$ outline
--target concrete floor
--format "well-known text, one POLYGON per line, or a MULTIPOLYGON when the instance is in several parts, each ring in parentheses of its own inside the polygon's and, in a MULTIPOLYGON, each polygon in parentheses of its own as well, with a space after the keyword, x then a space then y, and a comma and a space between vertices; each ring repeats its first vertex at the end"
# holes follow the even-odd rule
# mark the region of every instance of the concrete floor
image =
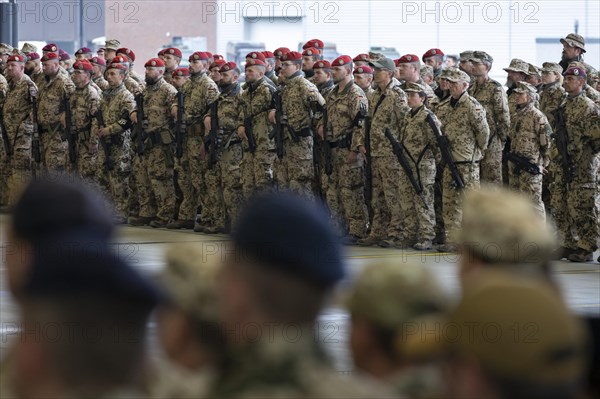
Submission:
MULTIPOLYGON (((228 239, 226 235, 204 235, 185 230, 176 231, 134 227, 121 227, 115 248, 143 273, 153 277, 164 267, 163 253, 169 244, 179 242, 194 242, 200 245, 217 245, 228 239)), ((346 247, 346 257, 348 261, 348 277, 341 285, 346 286, 351 284, 357 273, 370 263, 383 259, 389 259, 397 262, 399 267, 415 264, 429 267, 450 296, 456 299, 459 291, 456 262, 458 257, 452 254, 422 253, 417 251, 375 248, 346 247)), ((600 265, 596 262, 578 264, 560 260, 553 265, 553 274, 563 291, 565 299, 574 312, 582 314, 591 314, 600 315, 600 265)), ((347 330, 348 314, 335 305, 331 305, 322 312, 314 334, 333 355, 336 367, 340 372, 349 371, 351 367, 347 349, 347 330)), ((5 275, 6 270, 4 253, 6 249, 4 229, 8 221, 8 215, 0 215, 0 241, 2 252, 2 261, 0 268, 0 357, 7 345, 10 336, 18 325, 19 314, 7 289, 5 275)), ((155 354, 161 352, 153 345, 155 354)), ((150 328, 154 331, 154 324, 150 322, 150 328)), ((594 260, 599 256, 597 251, 594 260)))

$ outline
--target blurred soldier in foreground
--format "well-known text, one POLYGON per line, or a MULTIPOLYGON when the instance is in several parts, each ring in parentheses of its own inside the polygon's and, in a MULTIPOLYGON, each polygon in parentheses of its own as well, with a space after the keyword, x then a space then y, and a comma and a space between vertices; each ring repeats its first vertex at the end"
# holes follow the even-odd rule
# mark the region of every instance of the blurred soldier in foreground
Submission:
POLYGON ((449 396, 453 398, 545 399, 570 399, 579 397, 584 380, 587 348, 585 331, 579 321, 573 317, 558 295, 546 282, 521 278, 493 270, 482 270, 478 275, 470 277, 465 285, 462 301, 450 316, 446 327, 441 330, 448 352, 447 383, 450 388, 449 396))
POLYGON ((378 397, 377 391, 354 376, 352 380, 340 378, 330 366, 317 337, 313 333, 316 318, 335 285, 344 277, 344 268, 340 245, 334 232, 329 225, 326 211, 303 198, 285 194, 255 198, 242 214, 233 235, 234 252, 229 251, 218 280, 218 292, 222 308, 223 328, 227 333, 229 351, 223 367, 219 371, 217 382, 210 393, 211 397, 348 398, 378 397), (258 335, 243 333, 249 325, 258 327, 258 335))
POLYGON ((466 279, 487 269, 502 270, 521 277, 545 280, 551 282, 550 260, 556 244, 555 233, 536 210, 534 203, 524 195, 496 186, 486 186, 466 194, 463 206, 463 217, 462 226, 455 238, 460 247, 460 277, 463 285, 466 279))
POLYGON ((365 268, 358 278, 347 302, 347 306, 351 315, 350 344, 354 361, 358 369, 391 386, 394 392, 402 397, 411 398, 429 398, 440 397, 443 391, 441 385, 442 376, 437 366, 431 362, 422 341, 424 331, 434 330, 446 307, 446 299, 432 274, 420 264, 400 264, 387 261, 371 264, 365 268))
POLYGON ((212 253, 213 246, 194 243, 174 244, 168 250, 166 256, 166 268, 161 279, 165 300, 157 314, 159 340, 170 362, 156 370, 156 380, 153 385, 151 396, 159 398, 197 398, 206 397, 207 389, 214 379, 216 369, 221 366, 224 349, 224 338, 218 324, 219 316, 219 309, 217 301, 217 277, 221 264, 221 252, 212 253))

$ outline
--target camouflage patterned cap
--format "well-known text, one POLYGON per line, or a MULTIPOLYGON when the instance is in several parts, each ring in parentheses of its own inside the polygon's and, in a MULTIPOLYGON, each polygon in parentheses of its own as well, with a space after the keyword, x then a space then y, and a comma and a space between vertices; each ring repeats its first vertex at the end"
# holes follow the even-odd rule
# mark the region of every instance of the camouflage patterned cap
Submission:
POLYGON ((33 45, 30 43, 24 43, 24 44, 22 47, 21 52, 26 53, 32 53, 37 52, 37 47, 33 45))
POLYGON ((4 43, 0 43, 0 55, 4 55, 11 54, 13 49, 13 47, 8 44, 4 43))
POLYGON ((569 33, 566 38, 564 38, 560 39, 560 42, 567 45, 571 47, 576 47, 581 49, 584 53, 586 52, 585 47, 585 41, 584 37, 578 34, 574 33, 569 33))
POLYGON ((453 67, 450 67, 442 69, 442 71, 440 75, 440 79, 444 79, 448 80, 448 78, 459 68, 453 67))
POLYGON ((527 75, 529 75, 529 64, 526 62, 520 59, 515 58, 511 60, 509 67, 505 68, 503 68, 504 71, 509 72, 509 71, 516 72, 521 72, 527 75))
POLYGON ((395 65, 394 61, 388 58, 384 57, 382 58, 374 61, 372 57, 370 63, 369 61, 369 66, 373 67, 374 68, 384 69, 390 71, 395 71, 395 65))
POLYGON ((529 83, 525 82, 518 82, 514 90, 515 93, 519 93, 536 94, 537 90, 534 86, 529 83))
POLYGON ((483 368, 496 377, 543 384, 577 384, 583 376, 586 360, 586 333, 579 320, 572 316, 555 289, 545 281, 518 277, 499 270, 481 270, 478 274, 469 276, 465 282, 462 300, 450 316, 443 335, 450 353, 460 358, 464 356, 477 359, 483 368))
POLYGON ((460 53, 459 57, 459 61, 462 62, 466 62, 470 61, 473 56, 474 51, 468 50, 460 53))
POLYGON ((221 255, 219 251, 207 251, 205 246, 194 243, 179 243, 171 246, 166 253, 166 266, 161 279, 163 291, 170 302, 200 320, 205 321, 218 321, 216 286, 216 279, 220 267, 221 255))
POLYGON ((117 51, 121 46, 121 44, 119 40, 113 39, 109 39, 111 40, 106 40, 104 48, 106 50, 112 50, 117 51))
POLYGON ((477 63, 482 63, 484 62, 493 63, 493 58, 487 53, 483 51, 474 51, 472 57, 471 56, 471 61, 477 63))
POLYGON ((455 69, 451 71, 450 71, 447 77, 445 76, 443 77, 447 80, 451 82, 456 82, 463 81, 469 83, 470 83, 470 76, 465 72, 459 69, 455 69))
POLYGON ((354 287, 346 301, 346 305, 351 314, 364 318, 378 326, 394 330, 401 328, 403 324, 408 323, 424 317, 442 312, 445 308, 445 298, 437 282, 431 273, 420 264, 400 264, 387 260, 382 260, 367 266, 357 279, 354 287))
POLYGON ((542 66, 542 72, 555 72, 561 74, 562 74, 563 70, 561 66, 557 63, 549 62, 544 62, 542 66))
POLYGON ((541 68, 538 67, 530 63, 529 62, 528 71, 530 76, 536 76, 534 75, 541 76, 541 68))
POLYGON ((421 66, 420 71, 420 75, 422 78, 428 76, 433 75, 433 67, 432 67, 429 65, 425 64, 421 66))
MULTIPOLYGON (((469 249, 490 263, 515 264, 525 267, 531 265, 537 268, 546 262, 556 244, 553 231, 540 216, 530 200, 521 194, 498 187, 483 187, 466 194, 463 206, 463 217, 462 228, 457 232, 457 236, 454 241, 469 247, 469 249)), ((521 87, 534 88, 530 84, 523 82, 521 87)))

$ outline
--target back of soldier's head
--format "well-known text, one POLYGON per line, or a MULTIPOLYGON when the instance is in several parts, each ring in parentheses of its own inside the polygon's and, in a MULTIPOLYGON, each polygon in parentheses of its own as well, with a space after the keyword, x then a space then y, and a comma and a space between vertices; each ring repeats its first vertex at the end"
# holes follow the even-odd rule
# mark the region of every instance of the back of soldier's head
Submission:
POLYGON ((295 195, 287 193, 260 196, 251 201, 241 215, 232 235, 236 251, 236 260, 227 263, 234 273, 245 276, 261 310, 269 318, 279 321, 302 322, 313 322, 320 310, 326 297, 337 282, 344 277, 344 269, 339 240, 329 224, 329 217, 323 208, 295 195))

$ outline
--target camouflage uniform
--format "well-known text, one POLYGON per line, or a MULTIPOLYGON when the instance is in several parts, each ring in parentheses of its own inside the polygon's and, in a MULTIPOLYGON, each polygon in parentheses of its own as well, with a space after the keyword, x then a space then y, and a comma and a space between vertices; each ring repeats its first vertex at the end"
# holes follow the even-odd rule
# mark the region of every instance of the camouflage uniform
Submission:
MULTIPOLYGON (((148 84, 145 88, 143 99, 144 113, 144 122, 145 133, 149 136, 144 140, 145 152, 141 155, 135 152, 134 156, 142 167, 142 173, 136 174, 136 182, 138 189, 140 204, 140 217, 157 217, 150 225, 154 227, 164 227, 173 218, 175 205, 174 186, 174 165, 172 144, 173 140, 171 113, 172 108, 176 106, 176 89, 161 77, 154 85, 148 84)), ((136 140, 132 138, 132 147, 136 147, 136 140)))
MULTIPOLYGON (((549 164, 549 157, 548 148, 552 131, 547 119, 541 111, 536 108, 532 102, 524 106, 518 106, 511 124, 510 136, 511 140, 511 152, 519 156, 526 158, 532 163, 544 168, 549 164)), ((510 187, 527 195, 533 202, 541 217, 545 218, 545 208, 542 199, 542 174, 532 174, 519 168, 516 164, 509 162, 509 177, 510 187)))
MULTIPOLYGON (((115 206, 119 218, 126 219, 128 214, 129 178, 131 173, 130 132, 130 121, 129 116, 135 109, 135 102, 132 94, 122 84, 118 87, 106 90, 103 94, 100 106, 106 126, 109 130, 109 135, 99 139, 108 143, 108 147, 114 166, 111 170, 107 170, 105 165, 106 155, 104 151, 100 151, 97 158, 99 179, 106 182, 107 188, 115 206)), ((96 119, 94 126, 99 127, 96 119)))
MULTIPOLYGON (((400 203, 400 165, 392 150, 391 144, 384 134, 385 130, 389 128, 394 136, 398 138, 398 132, 404 117, 408 110, 406 94, 401 88, 397 81, 393 80, 383 91, 378 87, 369 98, 370 143, 372 178, 372 201, 373 219, 370 234, 368 238, 369 243, 375 243, 387 239, 400 240, 402 217, 400 203)), ((365 134, 364 130, 353 138, 353 150, 365 145, 365 134)))
MULTIPOLYGON (((442 111, 439 115, 443 125, 444 134, 448 137, 450 148, 457 168, 462 178, 466 190, 479 186, 479 163, 486 148, 489 138, 489 127, 486 119, 485 110, 476 100, 466 92, 457 100, 451 98, 438 108, 442 111)), ((455 186, 450 170, 446 167, 443 174, 443 216, 447 240, 459 228, 462 218, 462 202, 463 192, 455 186)))
POLYGON ((313 188, 314 178, 312 122, 314 107, 323 106, 325 102, 315 85, 311 83, 298 72, 296 75, 287 79, 281 93, 283 114, 287 119, 284 129, 284 141, 285 155, 276 169, 279 186, 286 188, 310 198, 314 198, 313 188), (293 141, 291 133, 292 129, 296 135, 298 142, 293 141))
POLYGON ((97 91, 89 84, 82 88, 76 88, 74 92, 70 95, 72 128, 73 133, 77 135, 76 151, 77 155, 77 172, 84 180, 95 181, 97 172, 98 135, 92 134, 91 130, 93 119, 97 111, 101 98, 97 91))
POLYGON ((600 92, 599 92, 588 84, 586 84, 584 90, 586 97, 593 101, 596 105, 600 106, 600 92))
POLYGON ((554 114, 566 97, 566 93, 564 89, 560 83, 560 80, 548 85, 544 85, 540 94, 540 98, 539 102, 540 106, 539 108, 544 114, 546 116, 551 127, 554 128, 556 123, 554 114))
MULTIPOLYGON (((6 153, 7 149, 4 148, 4 144, 2 140, 0 140, 0 206, 5 206, 8 202, 8 178, 10 175, 10 169, 8 165, 9 160, 6 153)), ((8 83, 4 75, 0 74, 0 116, 2 115, 4 103, 6 96, 8 88, 8 83)), ((4 134, 4 132, 0 131, 0 134, 4 134)))
MULTIPOLYGON (((207 192, 205 182, 205 176, 207 169, 207 162, 201 159, 201 148, 204 144, 205 130, 203 120, 204 116, 208 113, 210 104, 219 97, 219 88, 207 74, 203 72, 191 76, 190 80, 185 88, 185 118, 187 126, 187 133, 184 142, 184 155, 179 161, 184 171, 189 164, 189 173, 178 173, 178 182, 183 194, 183 201, 180 207, 180 214, 179 219, 190 220, 195 220, 197 207, 201 204, 203 208, 207 202, 207 192)), ((211 212, 203 210, 202 214, 208 217, 211 212)), ((210 223, 210 220, 202 220, 203 223, 210 223)))
POLYGON ((74 91, 74 85, 70 78, 65 78, 60 72, 52 78, 46 77, 43 84, 39 88, 39 93, 38 120, 41 139, 42 166, 48 171, 53 170, 65 170, 67 166, 68 147, 65 130, 61 123, 60 119, 61 115, 64 111, 64 105, 65 97, 74 91))
POLYGON ((490 136, 487 149, 484 154, 480 167, 481 175, 481 180, 498 184, 502 184, 503 180, 502 173, 502 154, 508 134, 510 126, 510 117, 508 105, 508 99, 500 83, 489 78, 482 85, 474 81, 468 89, 468 93, 478 101, 484 108, 486 112, 487 121, 490 128, 490 136))
MULTIPOLYGON (((218 130, 217 149, 210 148, 210 152, 217 151, 215 165, 210 166, 206 173, 207 201, 206 209, 211 209, 210 219, 214 232, 226 230, 228 224, 234 224, 238 214, 243 198, 240 164, 242 159, 242 151, 241 140, 237 135, 237 128, 242 123, 240 110, 241 106, 241 86, 237 82, 228 87, 221 87, 222 92, 217 100, 218 130)), ((205 219, 203 210, 203 220, 205 219)))
POLYGON ((415 177, 420 184, 423 191, 420 199, 404 171, 400 176, 400 194, 403 199, 400 203, 404 217, 404 227, 401 238, 408 243, 419 243, 424 247, 418 249, 430 249, 431 243, 424 245, 426 241, 432 241, 435 237, 435 222, 434 190, 436 171, 436 161, 433 149, 437 154, 437 142, 427 119, 430 114, 439 129, 441 124, 436 116, 423 105, 422 107, 413 110, 405 117, 405 123, 401 129, 400 138, 405 150, 415 177))
POLYGON ((33 161, 32 150, 32 136, 34 128, 31 116, 33 98, 37 98, 38 94, 37 87, 26 74, 18 82, 10 81, 3 107, 3 122, 13 154, 9 160, 3 150, 0 157, 4 171, 1 179, 6 182, 6 200, 9 205, 14 205, 20 196, 21 192, 25 188, 32 176, 33 161))
MULTIPOLYGON (((275 156, 275 146, 273 140, 268 137, 273 127, 268 118, 268 112, 274 108, 272 98, 274 91, 264 78, 256 82, 248 85, 248 89, 242 92, 242 107, 244 119, 251 118, 252 131, 257 148, 254 154, 250 153, 247 142, 243 143, 244 149, 241 167, 241 172, 244 199, 248 199, 254 193, 272 188, 273 182, 273 164, 275 156)), ((246 130, 246 135, 250 134, 246 130)))
POLYGON ((93 77, 93 82, 103 91, 107 90, 109 89, 109 85, 105 78, 103 76, 93 77))
POLYGON ((45 77, 45 76, 42 70, 41 69, 38 71, 33 72, 31 76, 30 77, 35 84, 39 87, 40 85, 44 83, 45 77))
POLYGON ((579 248, 589 252, 597 249, 600 230, 598 223, 598 203, 597 199, 599 195, 598 171, 600 160, 598 142, 594 140, 600 128, 599 109, 583 92, 574 97, 568 97, 563 105, 568 141, 567 149, 572 165, 573 182, 567 184, 561 164, 562 157, 558 154, 552 161, 552 169, 555 174, 552 201, 553 214, 559 233, 562 246, 572 250, 579 248))
POLYGON ((337 85, 327 97, 327 117, 328 126, 324 126, 325 137, 331 150, 332 173, 329 177, 326 195, 328 205, 333 218, 341 231, 356 238, 365 237, 368 215, 364 195, 364 167, 362 158, 358 157, 356 163, 348 164, 349 152, 356 149, 352 146, 353 137, 360 135, 364 120, 368 112, 368 101, 362 90, 351 80, 342 92, 337 85))

